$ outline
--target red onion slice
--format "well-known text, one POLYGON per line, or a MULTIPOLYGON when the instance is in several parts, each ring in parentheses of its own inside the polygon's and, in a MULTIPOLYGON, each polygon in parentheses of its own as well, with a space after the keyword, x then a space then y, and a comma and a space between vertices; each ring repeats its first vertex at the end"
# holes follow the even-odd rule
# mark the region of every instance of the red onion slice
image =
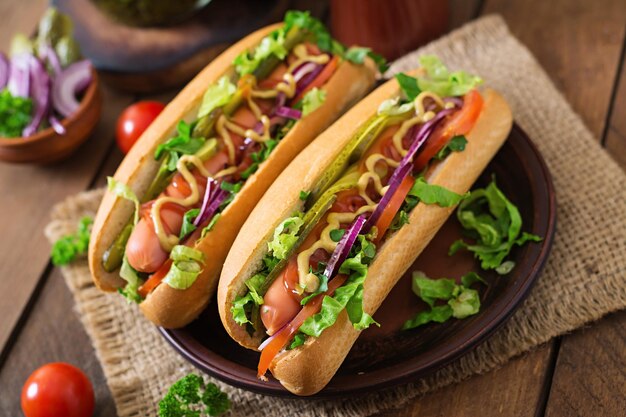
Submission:
POLYGON ((203 216, 203 214, 207 209, 213 193, 213 186, 217 184, 212 178, 208 178, 202 205, 198 214, 194 220, 193 225, 197 227, 201 224, 201 220, 203 216))
POLYGON ((89 61, 83 60, 70 65, 57 76, 53 83, 52 96, 54 107, 61 115, 68 117, 78 109, 79 103, 76 98, 76 95, 85 89, 91 81, 91 65, 89 61))
POLYGON ((50 124, 57 134, 58 133, 59 135, 63 135, 67 132, 65 128, 55 116, 51 115, 48 119, 50 124))
POLYGON ((47 61, 52 69, 55 75, 59 74, 63 70, 58 56, 56 52, 49 44, 44 44, 40 49, 39 54, 41 59, 47 61))
MULTIPOLYGON (((200 218, 198 225, 202 224, 210 220, 214 215, 223 201, 226 199, 229 193, 227 191, 220 189, 213 197, 210 203, 204 212, 199 214, 198 218, 200 218)), ((194 220, 194 224, 196 223, 194 220)))
POLYGON ((30 85, 30 76, 29 63, 31 56, 27 54, 22 54, 17 56, 16 56, 11 59, 9 75, 7 86, 11 94, 15 97, 29 97, 30 85))
POLYGON ((314 64, 316 65, 315 69, 310 72, 300 79, 296 84, 296 91, 293 97, 298 97, 301 92, 320 74, 325 67, 325 65, 314 64))
POLYGON ((373 213, 371 214, 363 228, 364 233, 369 232, 373 226, 374 226, 391 199, 405 178, 409 175, 412 170, 413 166, 411 162, 403 162, 393 173, 388 183, 388 189, 378 203, 373 213))
POLYGON ((35 106, 35 109, 33 117, 30 123, 26 126, 22 132, 22 136, 26 137, 30 136, 37 132, 38 129, 48 112, 50 105, 50 78, 45 68, 41 62, 33 56, 31 56, 29 62, 29 71, 32 82, 32 94, 35 106))
POLYGON ((317 64, 313 62, 306 62, 294 70, 293 75, 295 82, 298 83, 303 77, 317 69, 317 67, 322 66, 319 64, 317 64))
POLYGON ((359 215, 354 221, 348 230, 344 234, 334 250, 323 274, 329 279, 333 277, 335 273, 346 259, 356 240, 358 235, 361 231, 366 222, 366 219, 364 215, 359 215))
POLYGON ((293 318, 292 318, 271 336, 269 337, 260 344, 258 348, 258 351, 262 351, 269 343, 288 326, 293 318))
POLYGON ((403 158, 400 163, 400 165, 412 162, 413 158, 417 152, 426 141, 430 135, 436 125, 446 116, 450 114, 457 109, 444 109, 438 113, 430 120, 422 125, 417 132, 414 139, 411 144, 407 153, 403 158))
POLYGON ((282 106, 277 108, 275 114, 282 117, 289 118, 295 120, 299 120, 302 116, 302 112, 299 110, 284 106, 282 106))
POLYGON ((10 69, 10 65, 8 60, 4 53, 0 52, 0 89, 4 88, 8 82, 10 69))

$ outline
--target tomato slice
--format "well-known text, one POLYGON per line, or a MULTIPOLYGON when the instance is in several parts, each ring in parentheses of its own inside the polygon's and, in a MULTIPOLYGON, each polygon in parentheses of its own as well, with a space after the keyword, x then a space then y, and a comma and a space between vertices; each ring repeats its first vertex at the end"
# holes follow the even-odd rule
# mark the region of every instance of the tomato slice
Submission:
POLYGON ((154 290, 158 286, 169 271, 172 263, 172 259, 167 259, 161 267, 161 268, 151 275, 138 290, 139 295, 144 299, 148 296, 148 294, 154 290))
POLYGON ((467 134, 473 127, 482 109, 484 100, 477 90, 472 90, 464 96, 464 103, 461 109, 453 114, 447 121, 436 129, 426 143, 423 149, 414 160, 415 170, 421 171, 428 163, 448 142, 453 136, 467 134))
POLYGON ((338 65, 339 61, 339 57, 335 54, 332 59, 328 62, 324 68, 316 78, 303 90, 292 101, 292 103, 297 103, 302 100, 305 94, 314 88, 319 88, 325 84, 327 80, 331 77, 338 65))
POLYGON ((408 193, 414 184, 415 180, 412 176, 408 175, 402 182, 392 197, 381 215, 374 226, 377 228, 377 236, 374 243, 376 244, 380 241, 391 224, 396 214, 401 207, 408 193))
POLYGON ((277 355, 295 334, 306 319, 316 314, 320 311, 323 298, 327 295, 332 295, 336 289, 340 287, 347 280, 347 275, 338 275, 328 283, 328 291, 315 297, 308 302, 290 323, 274 335, 274 339, 262 350, 258 366, 258 370, 257 377, 263 378, 269 368, 271 363, 277 355))

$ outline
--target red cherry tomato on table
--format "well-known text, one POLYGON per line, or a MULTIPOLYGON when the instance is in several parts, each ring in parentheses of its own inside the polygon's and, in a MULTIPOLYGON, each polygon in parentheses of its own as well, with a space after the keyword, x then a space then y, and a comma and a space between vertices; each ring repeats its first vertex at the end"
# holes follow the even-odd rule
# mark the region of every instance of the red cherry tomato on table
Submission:
POLYGON ((46 364, 33 372, 27 380, 22 389, 21 400, 22 409, 26 417, 92 417, 94 409, 94 391, 91 383, 85 374, 79 369, 69 364, 60 362, 46 364))
POLYGON ((124 110, 118 119, 116 129, 116 138, 118 146, 125 155, 141 135, 166 106, 162 103, 154 101, 141 101, 131 105, 124 110))

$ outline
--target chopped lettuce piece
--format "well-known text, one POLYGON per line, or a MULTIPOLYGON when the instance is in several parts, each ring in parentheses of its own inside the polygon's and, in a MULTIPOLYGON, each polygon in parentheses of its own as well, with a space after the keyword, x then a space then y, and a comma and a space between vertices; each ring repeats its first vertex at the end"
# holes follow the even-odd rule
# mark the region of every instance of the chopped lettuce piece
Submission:
POLYGON ((399 104, 400 101, 398 97, 392 99, 388 99, 382 102, 379 106, 377 112, 378 115, 386 115, 393 116, 402 114, 407 112, 413 109, 414 105, 412 101, 405 103, 399 104))
POLYGON ((497 186, 494 179, 486 188, 473 190, 469 197, 458 206, 457 217, 463 227, 474 240, 475 244, 470 244, 461 239, 452 244, 448 255, 452 255, 462 249, 470 250, 481 263, 481 268, 486 270, 493 269, 501 275, 509 273, 515 265, 512 261, 504 261, 515 244, 520 246, 529 241, 537 242, 543 239, 538 236, 527 233, 520 235, 522 224, 521 216, 516 206, 510 201, 506 197, 497 186))
POLYGON ((377 67, 381 74, 385 72, 388 68, 388 66, 385 58, 380 55, 373 52, 370 48, 353 46, 353 47, 348 48, 343 56, 345 59, 356 64, 361 64, 365 61, 365 57, 370 57, 375 63, 377 67))
POLYGON ((207 115, 212 111, 228 103, 235 92, 237 88, 230 80, 228 76, 223 76, 218 81, 218 82, 209 86, 204 95, 203 100, 199 109, 197 117, 201 118, 207 115))
POLYGON ((438 57, 431 55, 425 55, 420 57, 420 65, 425 69, 427 76, 417 78, 417 84, 422 91, 430 91, 442 97, 453 96, 461 96, 480 85, 483 81, 480 77, 472 75, 464 71, 458 71, 450 72, 438 57))
POLYGON ((326 91, 318 89, 319 88, 315 87, 305 94, 302 100, 302 116, 304 117, 311 113, 320 107, 324 102, 326 98, 326 91))
POLYGON ((112 177, 107 177, 108 190, 117 196, 125 199, 131 201, 135 205, 134 218, 134 224, 137 224, 139 217, 140 203, 138 198, 134 192, 130 187, 123 183, 118 181, 112 177))
POLYGON ((262 39, 260 43, 255 49, 253 53, 246 51, 237 56, 233 63, 238 74, 241 75, 253 73, 262 61, 272 55, 276 56, 278 59, 283 60, 288 52, 284 45, 286 29, 282 28, 274 31, 262 39))
POLYGON ((410 196, 415 197, 425 204, 436 204, 442 207, 450 207, 455 205, 469 196, 469 192, 463 195, 456 193, 441 186, 427 183, 423 178, 418 178, 409 192, 410 196))
POLYGON ((252 324, 249 318, 254 307, 263 304, 263 297, 259 294, 261 288, 265 281, 266 275, 259 273, 250 278, 245 283, 249 291, 245 294, 236 298, 231 308, 231 312, 236 323, 243 325, 247 323, 252 324))
POLYGON ((403 326, 403 330, 416 328, 431 322, 442 323, 453 317, 458 319, 462 319, 478 313, 480 309, 480 298, 477 290, 469 287, 477 282, 486 283, 479 275, 473 272, 468 273, 461 278, 461 284, 457 284, 454 280, 445 278, 435 279, 428 278, 422 271, 413 272, 412 290, 418 297, 428 305, 429 309, 420 312, 414 317, 406 321, 403 326))
POLYGON ((295 348, 304 344, 306 340, 306 335, 302 333, 296 333, 294 337, 291 342, 286 349, 291 350, 295 348))
POLYGON ((120 277, 128 283, 123 288, 119 288, 118 292, 126 298, 130 302, 140 303, 143 299, 138 292, 139 287, 143 284, 143 281, 136 270, 130 265, 126 256, 126 254, 123 258, 122 264, 120 270, 120 277))
POLYGON ((298 233, 303 225, 302 215, 300 212, 295 215, 286 219, 278 225, 274 231, 274 234, 272 240, 268 242, 268 250, 272 253, 274 257, 280 260, 284 259, 298 239, 298 233))
POLYGON ((198 276, 202 271, 202 265, 204 261, 204 254, 199 250, 183 245, 175 245, 170 254, 170 258, 173 261, 169 271, 162 281, 175 289, 184 290, 190 288, 196 280, 198 276))

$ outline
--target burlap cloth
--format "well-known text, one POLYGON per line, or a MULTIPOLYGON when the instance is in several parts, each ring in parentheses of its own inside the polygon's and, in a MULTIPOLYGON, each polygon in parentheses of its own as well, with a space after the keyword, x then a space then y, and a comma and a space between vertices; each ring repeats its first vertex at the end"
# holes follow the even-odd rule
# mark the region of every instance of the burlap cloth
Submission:
MULTIPOLYGON (((418 53, 436 53, 452 68, 461 68, 481 74, 489 85, 502 92, 512 106, 516 120, 535 142, 549 165, 558 197, 558 231, 545 269, 529 297, 503 328, 472 352, 430 376, 407 385, 361 397, 330 401, 269 398, 221 384, 233 401, 232 415, 250 416, 263 415, 270 409, 273 416, 363 416, 400 406, 422 394, 498 367, 512 358, 550 339, 626 306, 626 176, 608 155, 604 152, 525 47, 513 37, 500 17, 490 16, 476 21, 395 62, 391 71, 407 70, 416 66, 418 53)), ((170 348, 152 325, 142 318, 135 306, 128 305, 121 296, 100 293, 92 283, 85 261, 63 268, 63 273, 76 301, 76 308, 92 341, 115 400, 119 417, 156 415, 156 405, 171 383, 194 369, 170 348)), ((103 190, 94 190, 69 198, 54 209, 46 235, 52 240, 73 231, 80 216, 95 213, 103 190)))

